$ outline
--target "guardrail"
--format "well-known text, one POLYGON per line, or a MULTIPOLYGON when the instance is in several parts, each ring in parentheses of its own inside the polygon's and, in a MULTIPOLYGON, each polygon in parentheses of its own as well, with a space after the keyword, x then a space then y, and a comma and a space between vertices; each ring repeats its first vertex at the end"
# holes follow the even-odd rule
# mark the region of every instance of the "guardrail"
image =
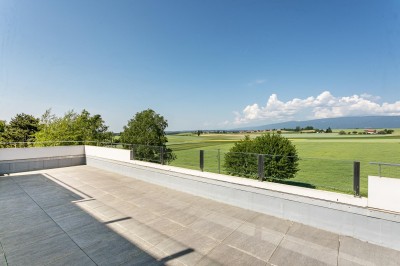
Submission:
POLYGON ((269 163, 274 163, 274 158, 280 155, 274 155, 251 153, 234 153, 217 149, 213 150, 208 149, 206 150, 195 149, 191 150, 172 150, 168 147, 122 143, 107 141, 47 141, 45 142, 0 142, 0 147, 22 148, 33 147, 44 147, 78 145, 85 145, 114 148, 130 150, 130 159, 170 165, 173 166, 221 174, 225 174, 256 179, 263 181, 271 181, 296 186, 341 192, 358 196, 362 195, 367 196, 366 171, 364 166, 363 173, 360 173, 360 163, 356 164, 353 160, 339 160, 328 158, 316 158, 298 157, 299 170, 294 178, 288 179, 282 179, 274 174, 269 173, 268 168, 269 163), (246 161, 246 167, 244 168, 227 170, 225 164, 227 154, 231 157, 237 157, 246 161), (360 175, 364 177, 360 181, 360 175))
POLYGON ((59 146, 81 145, 105 146, 109 146, 111 147, 129 149, 132 145, 133 144, 123 143, 108 142, 104 141, 103 142, 99 141, 67 141, 63 140, 65 141, 53 141, 31 142, 0 142, 0 148, 16 148, 37 147, 59 146))
MULTIPOLYGON (((375 162, 371 162, 368 164, 374 165, 378 165, 378 176, 380 177, 384 176, 382 174, 382 168, 383 166, 394 167, 400 167, 400 164, 392 163, 375 162)), ((385 176, 387 177, 400 177, 400 174, 399 176, 395 175, 393 176, 393 172, 391 176, 385 176)), ((400 173, 400 168, 398 168, 398 169, 400 173)))

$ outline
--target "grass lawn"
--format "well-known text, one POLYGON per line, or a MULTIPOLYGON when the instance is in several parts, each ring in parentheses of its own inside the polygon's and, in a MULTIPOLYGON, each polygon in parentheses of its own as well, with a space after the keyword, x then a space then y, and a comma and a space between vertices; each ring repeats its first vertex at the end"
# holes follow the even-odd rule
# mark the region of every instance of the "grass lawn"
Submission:
MULTIPOLYGON (((346 193, 352 193, 353 161, 361 161, 361 195, 367 195, 367 175, 378 175, 378 166, 370 165, 369 162, 377 162, 400 163, 400 135, 347 135, 341 136, 336 133, 330 134, 283 134, 294 142, 297 148, 300 159, 299 164, 299 170, 296 177, 285 182, 290 184, 320 189, 338 191, 346 193)), ((223 163, 225 155, 237 140, 243 139, 244 135, 236 134, 206 134, 201 136, 193 135, 168 135, 169 146, 178 157, 171 165, 193 169, 199 169, 199 150, 205 150, 205 171, 224 173, 223 163)), ((386 167, 381 169, 384 176, 400 177, 400 167, 386 167)), ((260 134, 251 134, 252 138, 260 134)))

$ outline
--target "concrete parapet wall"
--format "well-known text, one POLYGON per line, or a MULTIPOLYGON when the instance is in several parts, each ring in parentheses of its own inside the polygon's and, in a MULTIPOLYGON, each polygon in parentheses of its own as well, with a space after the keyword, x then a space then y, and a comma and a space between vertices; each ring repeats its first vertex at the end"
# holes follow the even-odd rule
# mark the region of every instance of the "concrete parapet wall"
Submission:
POLYGON ((113 160, 125 162, 129 162, 130 160, 130 150, 119 149, 93 146, 85 145, 85 152, 86 156, 92 156, 101 157, 101 158, 113 160))
POLYGON ((18 160, 22 160, 40 158, 60 157, 65 156, 80 156, 85 155, 85 146, 81 145, 82 146, 67 146, 45 147, 40 147, 18 148, 4 148, 0 149, 0 161, 18 160))
POLYGON ((15 148, 6 148, 0 149, 0 175, 22 172, 38 170, 55 168, 82 165, 86 164, 85 153, 84 146, 61 146, 59 147, 47 147, 15 148))
POLYGON ((400 212, 400 179, 394 178, 381 177, 373 176, 368 176, 368 206, 374 208, 382 209, 396 212, 400 212))
POLYGON ((102 169, 185 192, 244 208, 309 225, 336 233, 350 236, 379 245, 400 250, 400 214, 384 212, 367 208, 367 199, 354 198, 350 195, 321 191, 315 194, 315 190, 304 188, 302 193, 296 193, 297 188, 293 189, 294 193, 290 193, 292 188, 281 189, 268 182, 260 182, 248 179, 246 184, 236 182, 234 177, 205 173, 199 171, 187 170, 179 172, 172 167, 146 163, 136 161, 124 162, 93 156, 87 156, 87 165, 102 169), (348 197, 345 203, 338 200, 345 196, 348 197), (337 197, 337 201, 325 199, 337 197), (221 176, 220 180, 214 177, 221 176), (319 194, 321 197, 312 197, 319 194), (307 196, 304 190, 309 192, 307 196), (271 184, 271 188, 266 188, 271 184))

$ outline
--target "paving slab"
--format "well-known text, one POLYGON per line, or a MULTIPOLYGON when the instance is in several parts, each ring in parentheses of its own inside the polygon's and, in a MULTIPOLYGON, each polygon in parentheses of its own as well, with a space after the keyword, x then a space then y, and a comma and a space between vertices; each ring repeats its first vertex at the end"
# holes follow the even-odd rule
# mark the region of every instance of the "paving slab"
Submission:
POLYGON ((118 236, 110 229, 104 225, 97 223, 93 220, 93 223, 88 224, 84 226, 76 228, 68 232, 68 234, 71 238, 79 247, 84 248, 95 244, 100 243, 104 240, 111 239, 118 236))
POLYGON ((86 254, 82 251, 81 250, 77 251, 57 259, 52 261, 45 265, 48 266, 71 266, 69 265, 78 266, 96 266, 96 263, 86 254))
POLYGON ((280 264, 301 262, 301 264, 318 265, 336 265, 339 245, 339 235, 297 223, 294 223, 289 229, 285 237, 273 255, 270 261, 275 264, 280 264))
POLYGON ((0 253, 0 266, 7 266, 6 257, 5 259, 5 254, 1 252, 0 253))
POLYGON ((118 265, 128 260, 132 257, 142 253, 142 250, 131 243, 122 237, 116 237, 112 238, 106 238, 101 241, 82 249, 97 265, 118 265))
POLYGON ((254 257, 246 253, 229 246, 222 244, 218 246, 205 256, 202 259, 197 265, 266 265, 267 262, 254 257))
POLYGON ((52 261, 54 261, 67 255, 76 252, 80 250, 75 244, 67 235, 63 234, 59 234, 36 242, 29 245, 25 245, 17 248, 10 251, 6 252, 7 261, 9 265, 44 265, 52 261))
MULTIPOLYGON (((141 252, 141 253, 136 254, 128 258, 127 260, 120 264, 120 266, 158 266, 165 265, 165 263, 156 259, 152 256, 145 252, 141 252)), ((162 256, 164 255, 156 254, 161 257, 162 256)))
POLYGON ((271 257, 273 253, 284 237, 283 233, 275 231, 265 228, 259 227, 251 223, 246 222, 242 225, 224 240, 223 243, 229 246, 250 254, 255 257, 263 260, 268 261, 271 257))
POLYGON ((19 248, 23 248, 24 246, 33 244, 57 235, 64 234, 64 231, 53 221, 49 219, 49 220, 31 227, 27 226, 28 227, 22 227, 17 230, 4 232, 1 236, 1 241, 4 251, 7 253, 19 248))
POLYGON ((169 209, 165 214, 164 212, 163 217, 168 219, 174 221, 174 222, 186 227, 193 223, 194 222, 199 218, 198 216, 190 214, 181 209, 177 209, 173 208, 174 209, 169 209))
POLYGON ((84 226, 98 223, 96 219, 91 215, 87 214, 86 212, 82 211, 78 208, 77 207, 75 212, 71 212, 71 214, 66 216, 55 217, 53 218, 56 222, 64 231, 69 232, 74 230, 78 228, 78 232, 80 228, 85 228, 84 226))
POLYGON ((382 265, 389 266, 400 265, 400 252, 390 249, 372 244, 361 241, 350 237, 340 236, 340 244, 338 262, 339 260, 339 265, 382 265))
POLYGON ((187 265, 194 265, 198 262, 208 253, 215 247, 220 244, 220 242, 187 228, 181 231, 177 232, 174 236, 163 241, 155 246, 157 248, 165 253, 169 256, 173 256, 175 254, 181 254, 181 256, 177 257, 177 260, 187 265))
POLYGON ((20 228, 24 228, 33 227, 37 225, 38 224, 45 222, 49 220, 49 218, 46 214, 46 213, 41 210, 40 211, 32 213, 23 213, 19 212, 15 214, 9 215, 8 216, 1 219, 0 226, 0 235, 4 234, 6 232, 20 230, 20 228))
POLYGON ((0 184, 0 199, 1 201, 10 199, 17 199, 23 196, 27 196, 26 195, 17 185, 13 184, 6 184, 3 182, 1 183, 0 184))
POLYGON ((153 213, 145 209, 138 207, 136 207, 126 211, 124 213, 129 216, 138 221, 143 223, 147 223, 159 218, 160 216, 153 213))
POLYGON ((289 229, 287 233, 288 236, 293 237, 293 239, 300 239, 307 242, 311 245, 315 245, 330 249, 336 252, 339 247, 339 235, 312 227, 305 225, 297 223, 293 223, 293 224, 289 229))
MULTIPOLYGON (((16 215, 33 214, 41 211, 42 209, 37 205, 33 202, 33 200, 24 193, 19 197, 14 197, 2 200, 0 200, 2 204, 0 206, 0 211, 2 214, 2 219, 4 222, 6 218, 15 219, 11 216, 16 215)), ((2 222, 0 219, 0 223, 2 222)))
POLYGON ((70 202, 68 202, 65 204, 51 207, 51 208, 46 209, 46 212, 53 220, 58 221, 64 218, 78 214, 81 212, 84 213, 84 209, 83 211, 76 203, 70 202))
POLYGON ((291 226, 294 223, 288 220, 281 219, 276 217, 264 214, 256 213, 258 214, 254 217, 248 220, 247 222, 253 225, 257 228, 270 230, 285 234, 286 234, 291 226))
POLYGON ((244 222, 236 219, 227 219, 227 217, 222 214, 211 212, 210 214, 197 220, 188 226, 188 227, 197 232, 201 233, 219 241, 222 241, 241 225, 244 222))

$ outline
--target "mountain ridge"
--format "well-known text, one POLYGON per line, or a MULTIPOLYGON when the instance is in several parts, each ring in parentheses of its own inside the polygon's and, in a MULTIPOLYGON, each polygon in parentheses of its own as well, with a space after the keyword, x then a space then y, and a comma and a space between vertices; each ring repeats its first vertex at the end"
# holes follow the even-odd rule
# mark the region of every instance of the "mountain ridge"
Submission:
POLYGON ((345 117, 329 118, 318 119, 299 121, 291 121, 276 123, 269 124, 258 126, 254 126, 242 127, 234 130, 261 130, 272 129, 295 128, 298 126, 303 128, 309 126, 319 129, 326 129, 329 127, 333 129, 366 128, 400 128, 400 116, 353 116, 349 117, 345 117))

